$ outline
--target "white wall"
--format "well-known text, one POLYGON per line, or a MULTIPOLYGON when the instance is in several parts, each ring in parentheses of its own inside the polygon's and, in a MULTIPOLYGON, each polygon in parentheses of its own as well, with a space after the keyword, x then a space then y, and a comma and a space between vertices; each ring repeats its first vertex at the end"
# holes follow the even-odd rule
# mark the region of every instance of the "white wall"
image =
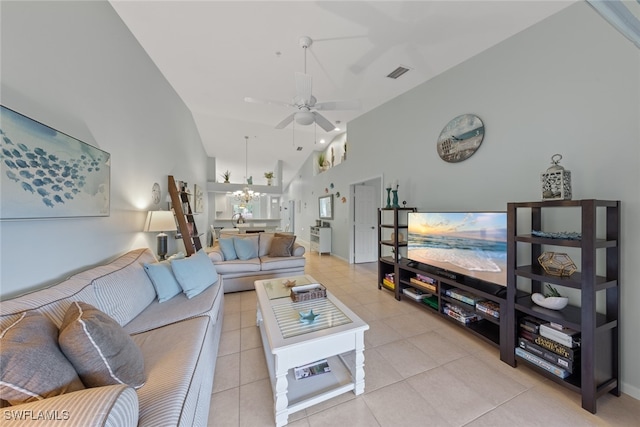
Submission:
MULTIPOLYGON (((172 174, 177 178, 206 188, 206 155, 190 112, 107 2, 3 2, 1 13, 1 101, 3 105, 111 153, 111 212, 110 217, 0 222, 0 295, 6 297, 59 280, 82 267, 105 261, 132 248, 148 246, 156 250, 155 235, 141 232, 147 209, 166 209, 167 175, 172 174), (162 202, 152 207, 151 191, 154 182, 158 182, 162 190, 162 202)), ((207 210, 197 218, 199 230, 206 231, 207 210)), ((174 252, 182 247, 182 242, 169 238, 169 251, 174 252)))
MULTIPOLYGON (((640 349, 637 327, 640 322, 640 288, 637 283, 640 272, 637 256, 640 251, 640 99, 640 51, 602 19, 586 4, 578 3, 349 123, 348 128, 348 161, 316 177, 310 175, 311 164, 305 164, 290 188, 288 196, 314 207, 304 211, 295 232, 308 234, 307 226, 315 219, 318 193, 331 181, 343 192, 348 184, 382 173, 384 180, 400 179, 399 200, 423 210, 506 210, 506 202, 541 200, 539 176, 550 164, 550 157, 557 152, 563 155, 562 165, 572 172, 574 199, 591 198, 622 200, 622 322, 622 390, 640 399, 640 373, 636 362, 640 349), (436 142, 441 130, 452 118, 465 113, 477 114, 484 122, 487 131, 482 146, 471 158, 458 164, 445 163, 437 155, 436 142)), ((349 222, 346 207, 339 203, 333 226, 333 252, 348 259, 349 222)))

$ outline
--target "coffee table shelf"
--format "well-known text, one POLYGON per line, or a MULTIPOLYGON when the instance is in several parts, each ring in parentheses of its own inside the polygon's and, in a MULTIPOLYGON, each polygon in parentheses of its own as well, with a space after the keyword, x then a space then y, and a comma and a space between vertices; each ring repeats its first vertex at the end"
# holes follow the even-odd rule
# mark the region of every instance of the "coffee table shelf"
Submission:
MULTIPOLYGON (((257 321, 260 331, 274 396, 274 412, 277 427, 287 425, 289 414, 296 412, 346 392, 352 391, 357 395, 364 392, 364 331, 370 327, 329 292, 326 298, 316 300, 318 312, 328 318, 318 322, 317 327, 309 328, 301 323, 300 333, 290 334, 291 322, 282 322, 283 314, 289 312, 292 319, 296 319, 299 311, 306 311, 313 307, 315 303, 308 301, 294 303, 289 297, 273 298, 273 292, 268 292, 269 288, 274 289, 274 280, 255 281, 257 297, 257 321), (296 380, 292 369, 326 358, 332 371, 296 380), (283 330, 287 337, 283 337, 283 330)), ((311 276, 306 276, 310 282, 315 282, 311 276)), ((277 279, 284 283, 288 278, 277 279)))

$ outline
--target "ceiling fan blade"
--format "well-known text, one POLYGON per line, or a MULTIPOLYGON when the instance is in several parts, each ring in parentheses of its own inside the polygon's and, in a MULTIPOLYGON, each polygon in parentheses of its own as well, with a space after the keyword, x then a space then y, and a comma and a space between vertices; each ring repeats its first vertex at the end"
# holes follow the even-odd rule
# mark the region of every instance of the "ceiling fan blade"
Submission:
POLYGON ((361 109, 361 104, 360 100, 352 100, 348 101, 330 101, 326 102, 316 103, 314 107, 318 110, 357 110, 361 109))
POLYGON ((312 95, 312 77, 307 74, 296 72, 295 75, 296 89, 298 101, 305 105, 309 105, 311 101, 312 95))
POLYGON ((278 124, 274 127, 277 129, 282 129, 289 125, 294 119, 295 115, 295 113, 292 113, 292 114, 288 116, 278 124))
POLYGON ((335 125, 334 125, 322 115, 316 112, 312 112, 315 117, 315 121, 317 125, 318 125, 327 132, 331 132, 331 131, 335 130, 335 125))
POLYGON ((244 100, 245 102, 263 104, 279 106, 290 107, 294 107, 295 105, 280 101, 270 100, 264 99, 258 99, 249 97, 245 97, 244 100))

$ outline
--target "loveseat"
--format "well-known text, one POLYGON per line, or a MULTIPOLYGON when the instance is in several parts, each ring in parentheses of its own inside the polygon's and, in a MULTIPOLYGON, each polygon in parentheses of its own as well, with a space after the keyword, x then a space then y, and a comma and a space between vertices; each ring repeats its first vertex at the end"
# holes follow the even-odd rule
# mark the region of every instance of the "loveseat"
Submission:
MULTIPOLYGON (((0 305, 0 338, 3 349, 2 362, 2 403, 2 425, 15 425, 114 426, 206 426, 207 422, 223 316, 224 300, 222 279, 216 274, 208 257, 202 252, 180 261, 180 277, 177 269, 172 270, 181 287, 184 280, 193 283, 204 280, 208 283, 199 289, 190 289, 190 298, 183 292, 167 298, 167 289, 157 289, 157 279, 151 272, 174 267, 173 260, 170 265, 158 263, 149 248, 131 251, 107 264, 85 270, 54 286, 4 301, 0 305), (10 406, 8 395, 16 392, 31 393, 34 381, 45 381, 65 370, 52 366, 34 366, 53 359, 40 347, 37 351, 36 361, 30 360, 27 352, 21 350, 11 357, 10 347, 23 341, 29 344, 28 333, 14 331, 28 320, 49 323, 56 334, 50 341, 57 342, 65 356, 69 354, 61 339, 67 335, 66 322, 75 320, 76 312, 70 314, 76 307, 82 314, 78 319, 93 344, 101 350, 96 363, 121 357, 101 346, 100 329, 83 316, 91 310, 106 314, 125 337, 134 343, 129 349, 142 357, 143 376, 138 385, 117 383, 127 375, 109 366, 107 374, 116 384, 83 388, 75 381, 63 384, 67 392, 49 397, 35 395, 26 402, 10 406), (32 376, 21 390, 14 383, 7 387, 7 381, 14 380, 16 375, 32 376), (166 295, 162 303, 158 300, 160 293, 166 295), (13 341, 7 337, 13 332, 13 341)), ((71 357, 67 356, 83 382, 85 378, 71 357)), ((124 364, 121 368, 130 369, 136 364, 124 364)))
POLYGON ((208 255, 213 262, 217 271, 224 279, 224 293, 250 290, 254 290, 254 281, 263 279, 292 276, 304 274, 305 262, 305 248, 294 240, 296 235, 264 232, 262 233, 221 235, 214 247, 210 249, 208 255))

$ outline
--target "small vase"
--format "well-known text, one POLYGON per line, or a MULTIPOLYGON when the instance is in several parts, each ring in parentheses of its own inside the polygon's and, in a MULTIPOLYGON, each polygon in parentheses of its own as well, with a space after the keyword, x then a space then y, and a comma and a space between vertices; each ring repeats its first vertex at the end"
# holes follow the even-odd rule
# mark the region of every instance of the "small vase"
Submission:
POLYGON ((386 189, 387 193, 387 201, 386 208, 391 208, 391 200, 390 198, 391 188, 388 188, 386 189))
POLYGON ((270 186, 272 185, 272 178, 267 178, 267 185, 270 186))
POLYGON ((392 207, 395 208, 399 208, 398 199, 398 193, 397 195, 398 190, 392 190, 393 196, 393 203, 392 207))

